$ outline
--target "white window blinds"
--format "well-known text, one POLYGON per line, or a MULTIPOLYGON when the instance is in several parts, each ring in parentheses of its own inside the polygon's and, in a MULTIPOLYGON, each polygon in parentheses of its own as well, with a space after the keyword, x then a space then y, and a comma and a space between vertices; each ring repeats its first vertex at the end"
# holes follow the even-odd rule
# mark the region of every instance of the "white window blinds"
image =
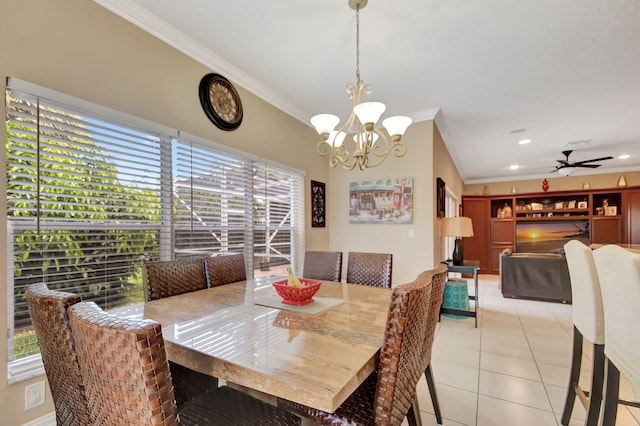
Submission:
POLYGON ((106 309, 143 301, 142 265, 147 261, 168 260, 180 257, 244 253, 250 269, 267 269, 269 274, 284 272, 284 267, 300 265, 304 254, 304 174, 281 166, 260 161, 254 157, 215 147, 213 143, 175 136, 177 132, 81 101, 72 99, 72 107, 64 103, 34 95, 9 85, 7 92, 6 151, 8 250, 11 257, 8 288, 14 295, 8 300, 10 317, 9 364, 39 353, 24 295, 28 284, 43 282, 53 289, 79 293, 84 300, 93 300, 106 309))

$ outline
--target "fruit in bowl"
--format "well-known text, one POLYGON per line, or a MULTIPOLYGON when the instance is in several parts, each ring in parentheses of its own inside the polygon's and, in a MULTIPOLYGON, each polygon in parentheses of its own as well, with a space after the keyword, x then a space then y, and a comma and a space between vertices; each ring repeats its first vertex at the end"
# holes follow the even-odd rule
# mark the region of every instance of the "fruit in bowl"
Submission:
POLYGON ((272 284, 276 291, 282 298, 282 303, 291 305, 300 306, 313 302, 313 297, 319 289, 323 281, 303 278, 296 278, 290 271, 290 278, 276 281, 272 284))

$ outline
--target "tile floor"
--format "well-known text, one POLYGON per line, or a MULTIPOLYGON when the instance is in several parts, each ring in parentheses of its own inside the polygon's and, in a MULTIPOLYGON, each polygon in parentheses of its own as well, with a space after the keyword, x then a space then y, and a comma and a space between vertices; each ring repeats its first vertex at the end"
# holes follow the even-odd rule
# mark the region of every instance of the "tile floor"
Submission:
MULTIPOLYGON (((498 276, 481 274, 479 287, 480 307, 477 329, 472 318, 462 319, 442 318, 435 338, 432 356, 432 366, 442 413, 445 425, 490 426, 534 426, 559 425, 568 383, 572 333, 571 305, 503 298, 498 288, 498 276)), ((423 425, 430 426, 436 423, 425 379, 419 383, 418 393, 423 425)), ((619 406, 617 424, 623 426, 640 426, 640 409, 619 406)), ((587 347, 583 359, 581 386, 587 389, 592 348, 587 347)), ((580 402, 576 401, 570 426, 582 425, 585 412, 580 402)), ((622 378, 621 397, 633 399, 633 392, 628 382, 622 378)))

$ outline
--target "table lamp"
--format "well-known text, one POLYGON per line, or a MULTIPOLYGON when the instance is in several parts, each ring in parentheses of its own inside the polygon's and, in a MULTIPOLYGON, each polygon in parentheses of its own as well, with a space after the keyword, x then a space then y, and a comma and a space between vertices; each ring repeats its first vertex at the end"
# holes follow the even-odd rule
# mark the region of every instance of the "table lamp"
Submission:
POLYGON ((470 237, 474 235, 473 232, 472 222, 470 218, 466 217, 444 217, 442 224, 442 235, 444 236, 455 237, 455 243, 452 257, 454 265, 463 265, 463 250, 462 237, 470 237))

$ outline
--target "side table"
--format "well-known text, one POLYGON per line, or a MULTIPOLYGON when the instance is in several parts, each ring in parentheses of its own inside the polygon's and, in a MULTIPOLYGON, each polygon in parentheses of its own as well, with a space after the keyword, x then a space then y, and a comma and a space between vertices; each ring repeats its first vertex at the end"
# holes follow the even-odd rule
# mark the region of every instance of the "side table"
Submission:
POLYGON ((475 291, 473 295, 469 295, 469 299, 474 301, 474 310, 472 311, 452 309, 450 308, 441 307, 440 314, 444 313, 475 318, 475 326, 477 329, 477 312, 479 308, 478 278, 479 261, 466 261, 461 265, 448 265, 448 272, 453 273, 460 273, 469 275, 473 275, 474 281, 474 287, 475 291))

